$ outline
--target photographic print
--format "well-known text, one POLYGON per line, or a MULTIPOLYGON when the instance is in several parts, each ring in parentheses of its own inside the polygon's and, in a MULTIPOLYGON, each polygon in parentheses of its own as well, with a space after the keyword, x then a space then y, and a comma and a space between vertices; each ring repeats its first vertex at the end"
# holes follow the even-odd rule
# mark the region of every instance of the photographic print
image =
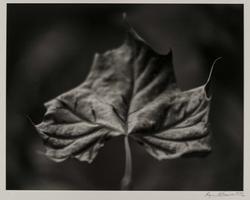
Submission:
POLYGON ((243 191, 243 46, 244 41, 243 4, 7 4, 7 57, 6 166, 6 190, 67 190, 184 191, 243 191))

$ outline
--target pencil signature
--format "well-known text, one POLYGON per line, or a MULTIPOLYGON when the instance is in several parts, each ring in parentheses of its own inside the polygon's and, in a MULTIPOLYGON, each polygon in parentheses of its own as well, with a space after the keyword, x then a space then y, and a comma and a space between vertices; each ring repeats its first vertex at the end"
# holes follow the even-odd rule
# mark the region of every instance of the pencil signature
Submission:
POLYGON ((234 196, 245 197, 245 194, 241 191, 236 191, 234 192, 207 192, 205 195, 205 197, 211 198, 220 197, 230 197, 234 196))

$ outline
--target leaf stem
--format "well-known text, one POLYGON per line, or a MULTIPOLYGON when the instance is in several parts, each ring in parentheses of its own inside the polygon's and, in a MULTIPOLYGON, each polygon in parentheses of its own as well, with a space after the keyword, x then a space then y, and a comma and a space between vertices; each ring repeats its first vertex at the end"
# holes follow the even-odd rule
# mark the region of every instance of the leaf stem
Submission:
POLYGON ((128 136, 127 135, 124 137, 125 151, 125 166, 124 175, 121 181, 121 190, 130 190, 132 187, 132 163, 131 150, 130 148, 128 136))

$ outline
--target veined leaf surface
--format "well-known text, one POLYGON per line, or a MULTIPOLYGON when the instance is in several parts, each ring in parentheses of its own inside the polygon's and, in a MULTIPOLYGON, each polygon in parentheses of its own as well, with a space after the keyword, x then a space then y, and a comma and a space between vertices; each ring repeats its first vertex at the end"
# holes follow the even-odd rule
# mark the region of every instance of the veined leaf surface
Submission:
POLYGON ((85 81, 74 89, 62 94, 45 104, 47 110, 41 123, 35 126, 43 140, 46 147, 46 155, 56 161, 62 161, 71 157, 74 157, 82 161, 92 162, 99 150, 107 139, 121 135, 132 138, 142 144, 146 151, 159 160, 166 159, 176 158, 186 154, 201 152, 209 152, 211 149, 209 142, 210 135, 208 118, 211 98, 207 97, 206 90, 207 83, 201 86, 187 91, 182 91, 177 87, 172 60, 172 54, 171 50, 167 55, 160 55, 156 52, 130 27, 124 43, 119 47, 101 54, 96 54, 89 74, 85 81))

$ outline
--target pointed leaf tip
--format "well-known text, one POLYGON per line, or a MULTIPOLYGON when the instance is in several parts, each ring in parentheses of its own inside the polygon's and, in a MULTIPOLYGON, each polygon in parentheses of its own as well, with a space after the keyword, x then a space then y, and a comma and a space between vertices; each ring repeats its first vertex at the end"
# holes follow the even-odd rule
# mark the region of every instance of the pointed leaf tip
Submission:
POLYGON ((212 74, 214 70, 214 67, 217 61, 221 59, 223 57, 219 57, 215 59, 210 70, 208 78, 205 84, 206 85, 210 82, 212 74))
POLYGON ((146 40, 139 34, 138 33, 128 21, 127 13, 125 12, 123 12, 122 16, 124 24, 125 24, 126 36, 125 43, 130 44, 137 46, 137 45, 142 46, 146 46, 146 48, 150 49, 154 54, 158 56, 165 57, 172 59, 172 49, 170 48, 168 53, 163 53, 165 54, 160 53, 153 48, 152 45, 149 44, 147 40, 146 40))
POLYGON ((125 12, 123 12, 122 15, 122 19, 124 23, 127 30, 128 31, 132 28, 128 21, 127 17, 127 13, 125 12))
POLYGON ((130 41, 130 40, 135 41, 140 41, 144 43, 145 43, 144 39, 140 36, 139 35, 135 30, 130 24, 128 21, 127 13, 125 12, 123 12, 122 15, 123 21, 125 25, 125 27, 127 34, 127 40, 130 41))
POLYGON ((209 92, 210 94, 209 88, 210 90, 211 79, 214 69, 214 67, 218 60, 219 60, 223 57, 220 57, 216 58, 213 62, 212 66, 210 70, 208 78, 205 84, 204 85, 207 97, 209 98, 210 96, 209 92))
POLYGON ((37 130, 36 125, 28 115, 25 115, 26 118, 31 125, 37 130))
POLYGON ((125 12, 123 12, 122 15, 123 20, 126 21, 127 21, 127 13, 125 12))

